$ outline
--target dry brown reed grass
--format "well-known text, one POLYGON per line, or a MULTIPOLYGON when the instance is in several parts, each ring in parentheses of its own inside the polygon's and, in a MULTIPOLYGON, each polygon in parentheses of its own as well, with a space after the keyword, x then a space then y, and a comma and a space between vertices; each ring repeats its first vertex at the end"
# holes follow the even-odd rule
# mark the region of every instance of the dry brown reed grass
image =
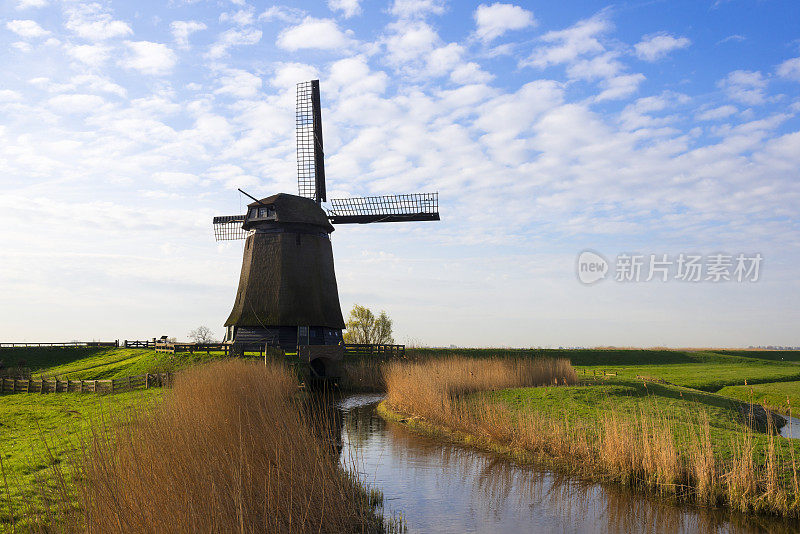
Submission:
POLYGON ((796 485, 797 469, 791 444, 776 435, 774 426, 770 424, 766 443, 761 451, 752 429, 732 436, 726 455, 718 454, 712 441, 709 415, 701 411, 691 420, 677 420, 659 410, 657 405, 631 413, 620 413, 610 404, 597 419, 586 421, 567 416, 558 417, 533 411, 510 411, 506 405, 478 397, 462 397, 460 393, 529 385, 550 384, 566 375, 568 384, 576 381, 567 372, 567 361, 540 362, 537 370, 526 368, 523 361, 476 360, 453 358, 412 364, 396 363, 386 367, 387 401, 391 408, 404 414, 419 416, 433 424, 475 436, 490 446, 497 444, 522 452, 535 460, 543 460, 586 478, 611 481, 704 505, 727 505, 741 512, 757 512, 791 516, 800 516, 800 494, 796 485))
POLYGON ((369 495, 357 481, 340 467, 331 422, 325 419, 326 411, 297 401, 297 381, 288 369, 278 364, 265 365, 237 360, 217 362, 180 373, 164 402, 129 420, 113 422, 113 433, 99 431, 84 443, 76 474, 80 513, 69 518, 64 512, 48 518, 51 526, 94 533, 125 532, 298 532, 367 532, 382 531, 369 495))
POLYGON ((462 395, 474 392, 515 387, 561 384, 573 384, 577 382, 577 375, 567 359, 533 358, 513 359, 509 358, 475 359, 456 356, 415 362, 392 361, 383 367, 388 403, 400 410, 436 419, 440 414, 449 413, 455 400, 462 395))

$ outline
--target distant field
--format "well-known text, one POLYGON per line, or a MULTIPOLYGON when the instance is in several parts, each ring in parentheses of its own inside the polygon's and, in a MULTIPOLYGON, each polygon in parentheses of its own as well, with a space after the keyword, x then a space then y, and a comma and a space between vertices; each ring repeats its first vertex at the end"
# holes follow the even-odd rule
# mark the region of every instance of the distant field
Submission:
POLYGON ((100 424, 102 420, 132 407, 140 408, 161 398, 163 389, 150 389, 111 395, 82 394, 76 393, 42 394, 37 393, 5 395, 0 398, 0 456, 4 473, 8 481, 8 495, 3 489, 4 498, 0 499, 0 532, 10 526, 11 518, 8 500, 12 502, 15 510, 14 521, 19 521, 27 506, 37 507, 40 503, 37 478, 47 478, 51 464, 63 462, 78 445, 80 437, 90 426, 100 424))

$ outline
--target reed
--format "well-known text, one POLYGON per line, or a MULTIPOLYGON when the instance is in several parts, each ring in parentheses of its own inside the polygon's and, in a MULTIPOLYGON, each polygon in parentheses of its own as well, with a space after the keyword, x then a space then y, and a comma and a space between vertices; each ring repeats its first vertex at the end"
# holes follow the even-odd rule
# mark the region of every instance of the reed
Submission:
POLYGON ((536 367, 527 367, 520 361, 451 358, 418 363, 397 363, 386 366, 387 403, 394 411, 423 418, 434 425, 461 432, 487 446, 502 445, 535 461, 546 461, 583 477, 615 482, 634 488, 641 488, 701 505, 726 505, 741 512, 761 512, 789 516, 800 516, 800 497, 796 487, 797 469, 791 444, 776 435, 774 425, 768 424, 767 439, 756 440, 752 428, 734 436, 726 454, 719 454, 712 439, 709 415, 701 410, 689 419, 676 420, 660 411, 656 405, 630 413, 620 413, 609 403, 598 417, 587 421, 576 419, 565 412, 562 417, 530 410, 509 410, 507 405, 480 395, 463 395, 489 389, 576 382, 566 361, 531 361, 536 367), (765 458, 762 464, 755 458, 765 458))
POLYGON ((473 392, 514 387, 561 384, 573 384, 577 382, 577 375, 568 360, 543 358, 504 358, 474 359, 455 356, 414 362, 393 361, 386 364, 382 370, 387 390, 387 402, 405 412, 436 418, 442 414, 453 414, 454 400, 473 392))
POLYGON ((61 492, 77 491, 78 513, 58 509, 40 522, 49 529, 94 532, 380 532, 384 530, 377 512, 381 501, 364 489, 354 476, 341 468, 337 448, 336 424, 319 405, 298 402, 296 379, 286 367, 230 359, 181 372, 163 403, 109 425, 96 425, 97 431, 82 443, 73 479, 79 481, 74 491, 65 483, 61 492))
POLYGON ((385 386, 382 368, 385 362, 380 359, 372 357, 361 357, 363 358, 347 359, 342 366, 342 376, 339 385, 343 391, 358 392, 381 392, 385 391, 385 386))

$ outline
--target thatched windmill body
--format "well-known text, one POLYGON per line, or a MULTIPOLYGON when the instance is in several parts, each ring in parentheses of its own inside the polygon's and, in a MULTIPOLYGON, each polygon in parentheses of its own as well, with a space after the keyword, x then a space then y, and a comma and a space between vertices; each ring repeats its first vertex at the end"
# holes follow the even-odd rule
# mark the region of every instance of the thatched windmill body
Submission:
POLYGON ((326 211, 321 204, 327 201, 326 194, 319 86, 318 80, 298 84, 296 122, 298 182, 299 195, 277 194, 259 200, 254 197, 245 215, 215 217, 213 221, 216 240, 245 239, 242 268, 234 307, 226 322, 226 341, 236 344, 254 344, 276 346, 290 353, 301 347, 341 346, 344 323, 338 296, 330 236, 337 224, 439 220, 437 193, 332 199, 326 211))

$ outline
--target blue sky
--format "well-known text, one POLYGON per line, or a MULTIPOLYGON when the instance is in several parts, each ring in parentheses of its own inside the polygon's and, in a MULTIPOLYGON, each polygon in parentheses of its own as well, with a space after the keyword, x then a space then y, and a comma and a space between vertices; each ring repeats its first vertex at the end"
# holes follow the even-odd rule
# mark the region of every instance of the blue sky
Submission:
POLYGON ((360 303, 393 316, 397 340, 462 346, 701 346, 798 345, 800 151, 800 5, 793 1, 485 2, 331 0, 327 2, 100 2, 7 0, 0 3, 0 247, 0 337, 3 341, 138 338, 167 334, 181 338, 202 323, 220 332, 233 302, 241 260, 241 242, 214 243, 211 216, 239 213, 246 202, 236 191, 237 186, 257 195, 296 191, 293 120, 295 83, 320 78, 329 197, 439 191, 442 222, 338 227, 333 239, 342 308, 360 303), (615 282, 612 276, 588 287, 577 280, 576 257, 589 248, 614 263, 617 254, 762 255, 758 282, 615 282))

